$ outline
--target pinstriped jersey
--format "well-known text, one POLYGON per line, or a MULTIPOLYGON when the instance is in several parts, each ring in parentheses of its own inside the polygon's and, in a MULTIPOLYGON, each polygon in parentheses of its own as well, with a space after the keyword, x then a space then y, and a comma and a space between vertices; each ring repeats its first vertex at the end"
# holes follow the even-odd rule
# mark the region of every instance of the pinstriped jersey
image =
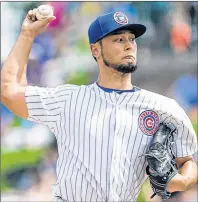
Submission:
POLYGON ((166 97, 143 89, 135 92, 123 92, 122 94, 106 92, 95 83, 92 84, 79 86, 73 85, 62 85, 55 88, 47 88, 26 86, 25 96, 29 115, 28 120, 34 121, 46 125, 54 134, 56 138, 58 147, 57 174, 57 180, 56 184, 52 185, 53 201, 135 201, 147 176, 145 171, 147 164, 145 157, 140 155, 145 153, 154 134, 158 128, 159 123, 163 122, 173 129, 177 129, 174 135, 174 143, 172 147, 174 153, 176 157, 182 157, 191 155, 197 151, 197 142, 195 132, 189 119, 183 109, 179 106, 175 100, 166 97))

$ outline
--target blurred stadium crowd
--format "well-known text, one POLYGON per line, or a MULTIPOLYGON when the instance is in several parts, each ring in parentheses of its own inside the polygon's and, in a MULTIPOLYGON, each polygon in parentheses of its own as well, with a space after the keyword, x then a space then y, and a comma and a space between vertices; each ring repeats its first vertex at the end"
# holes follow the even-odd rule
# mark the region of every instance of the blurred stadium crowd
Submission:
MULTIPOLYGON (((53 87, 63 83, 86 84, 96 81, 98 72, 97 65, 90 53, 87 33, 90 22, 100 14, 113 11, 118 11, 125 12, 135 22, 144 23, 147 27, 147 33, 137 40, 138 48, 138 64, 139 68, 133 77, 133 81, 134 85, 171 97, 177 100, 179 104, 183 106, 196 128, 197 120, 197 48, 198 38, 197 36, 198 2, 49 2, 54 8, 56 18, 35 40, 30 55, 27 74, 28 78, 28 84, 32 85, 53 87)), ((56 179, 55 170, 57 155, 56 143, 55 138, 46 127, 19 118, 12 114, 6 107, 1 104, 1 120, 2 176, 3 180, 2 187, 2 201, 10 200, 15 201, 50 201, 50 184, 54 184, 56 179)), ((1 35, 2 39, 1 48, 1 63, 2 65, 17 38, 21 28, 20 26, 28 10, 32 9, 46 2, 3 2, 1 5, 1 35)), ((197 195, 197 190, 195 186, 190 190, 181 194, 177 193, 167 201, 175 200, 174 196, 181 201, 196 201, 197 195)), ((139 200, 144 201, 159 201, 159 198, 150 200, 151 190, 147 183, 141 192, 139 200)))

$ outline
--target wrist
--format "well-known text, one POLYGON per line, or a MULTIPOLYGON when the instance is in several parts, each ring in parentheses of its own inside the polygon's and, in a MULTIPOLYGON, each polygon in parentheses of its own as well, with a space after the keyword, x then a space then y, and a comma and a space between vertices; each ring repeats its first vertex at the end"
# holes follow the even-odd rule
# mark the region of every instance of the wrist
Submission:
POLYGON ((185 191, 189 189, 191 187, 197 182, 192 179, 186 176, 183 176, 183 182, 184 180, 183 185, 183 191, 185 191))
POLYGON ((182 176, 181 174, 182 180, 182 184, 181 182, 182 186, 182 191, 186 191, 188 188, 188 180, 186 176, 182 176))
POLYGON ((170 193, 180 191, 185 191, 186 189, 186 178, 178 173, 177 172, 176 176, 173 177, 167 185, 167 192, 172 192, 170 193))
POLYGON ((24 38, 24 39, 29 41, 32 42, 33 42, 36 36, 31 30, 27 29, 22 29, 20 35, 20 37, 24 38))

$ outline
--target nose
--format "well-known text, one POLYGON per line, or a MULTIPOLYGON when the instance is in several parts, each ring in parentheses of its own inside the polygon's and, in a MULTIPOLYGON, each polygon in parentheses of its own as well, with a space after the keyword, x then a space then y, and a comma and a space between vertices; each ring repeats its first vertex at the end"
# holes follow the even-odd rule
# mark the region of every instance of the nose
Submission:
POLYGON ((131 50, 136 50, 136 43, 134 42, 130 42, 132 41, 127 40, 125 44, 125 49, 126 51, 131 50))

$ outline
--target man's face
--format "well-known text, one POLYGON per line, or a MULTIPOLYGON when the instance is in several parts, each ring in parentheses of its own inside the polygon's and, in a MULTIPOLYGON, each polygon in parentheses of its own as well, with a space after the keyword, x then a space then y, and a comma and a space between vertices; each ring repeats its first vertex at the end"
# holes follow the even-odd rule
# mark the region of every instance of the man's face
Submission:
POLYGON ((135 35, 133 34, 129 31, 125 30, 121 30, 114 33, 102 39, 100 43, 101 49, 101 57, 100 57, 103 61, 105 65, 118 71, 124 73, 132 73, 136 70, 137 66, 136 67, 137 61, 137 45, 135 41, 135 35))

